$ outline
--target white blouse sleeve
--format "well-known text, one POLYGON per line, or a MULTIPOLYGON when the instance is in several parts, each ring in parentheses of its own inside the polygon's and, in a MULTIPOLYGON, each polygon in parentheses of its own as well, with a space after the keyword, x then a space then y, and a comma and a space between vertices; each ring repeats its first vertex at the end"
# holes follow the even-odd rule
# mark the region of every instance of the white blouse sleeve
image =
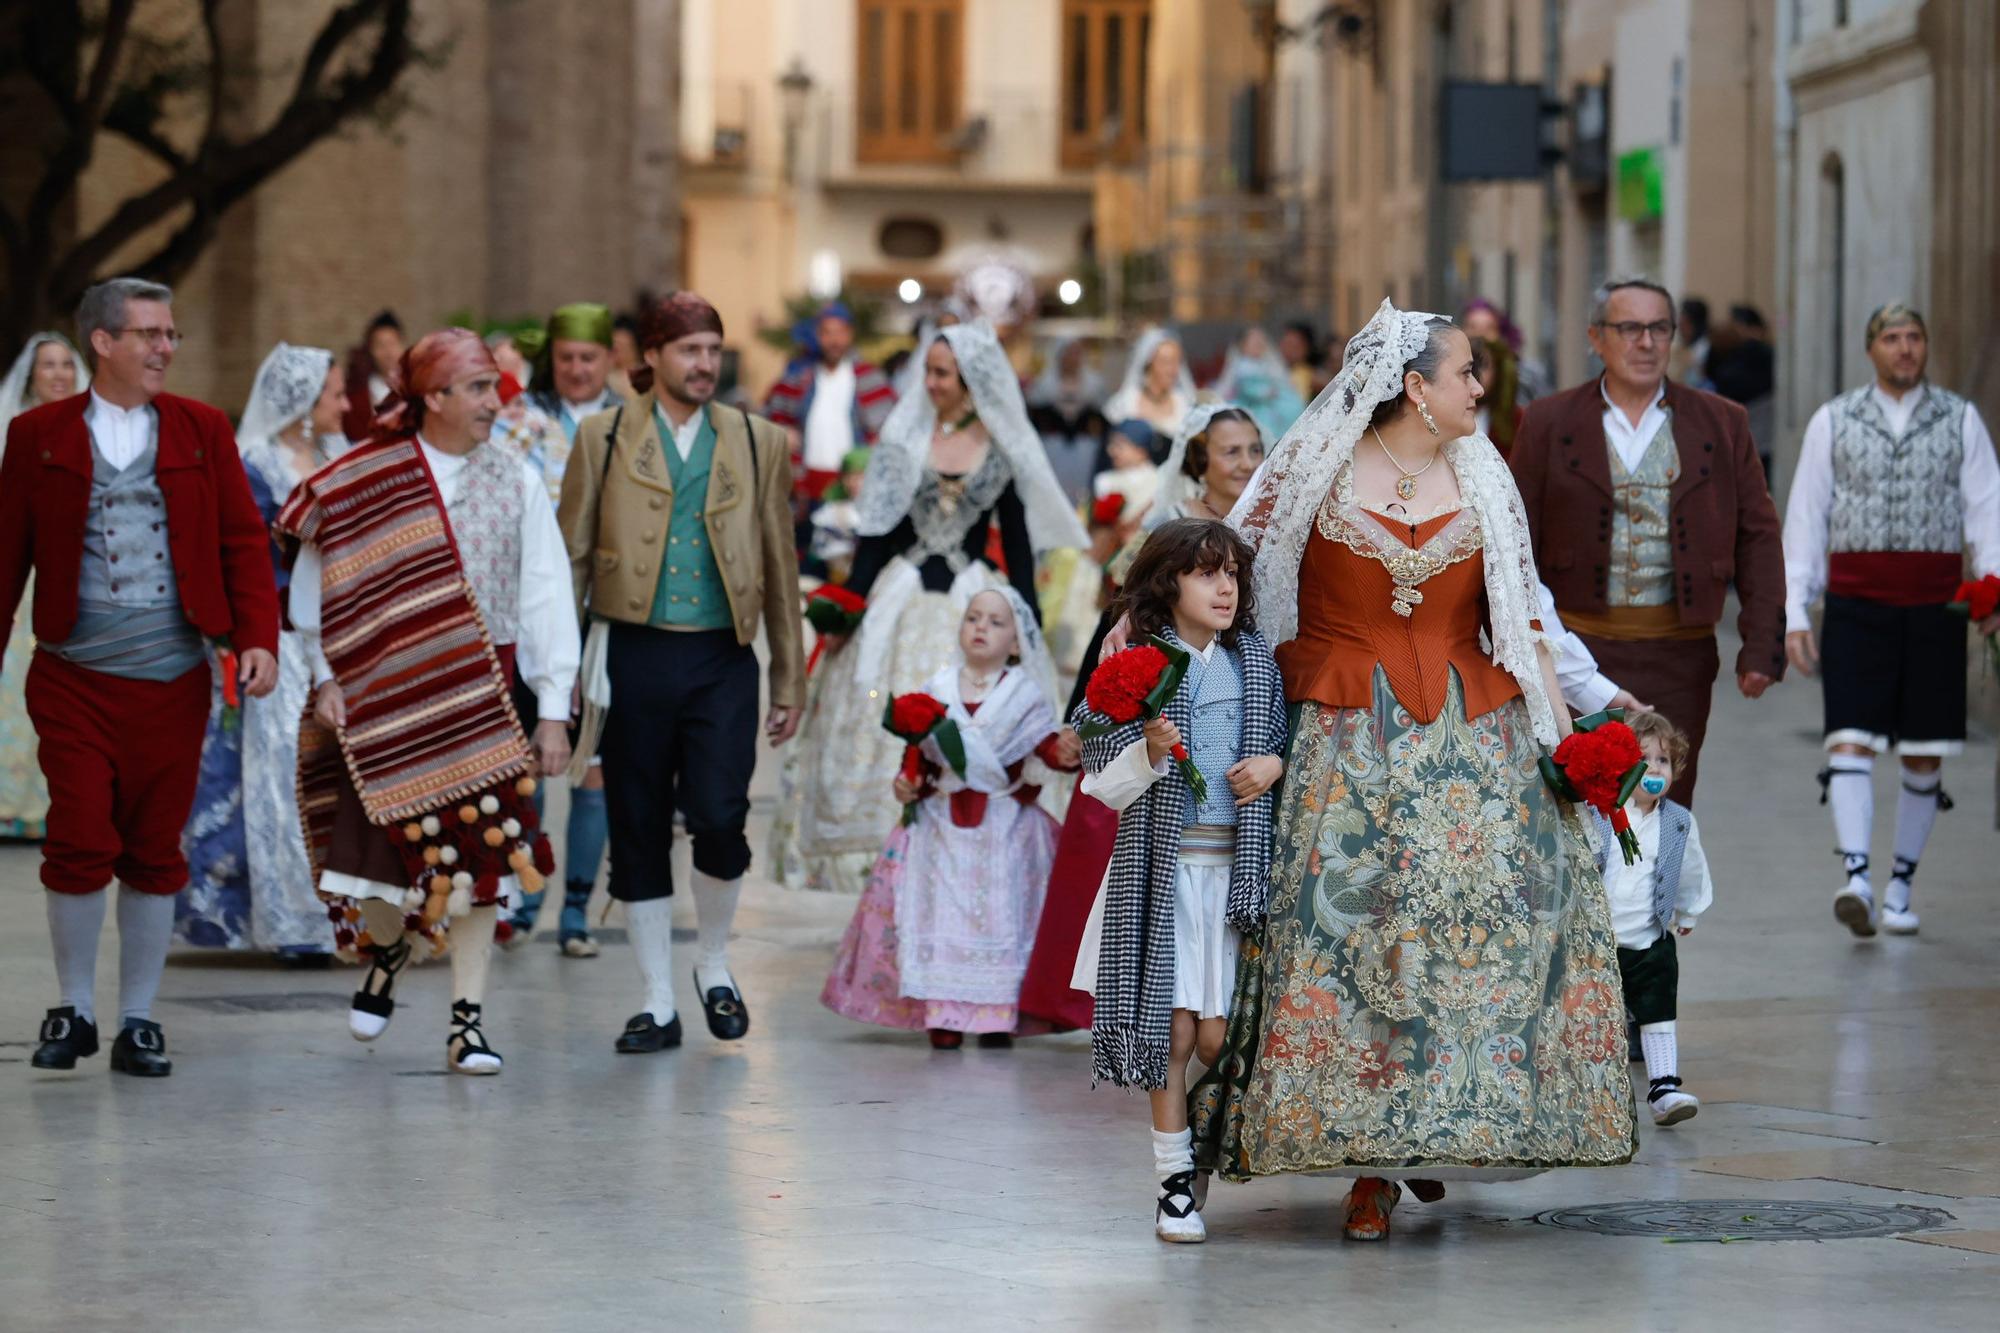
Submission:
POLYGON ((1964 514, 1966 543, 1970 549, 1975 578, 2000 572, 2000 460, 1996 460, 1994 444, 1975 406, 1967 402, 1963 426, 1964 455, 1960 480, 1964 514))
POLYGON ((566 721, 570 715, 571 696, 581 657, 580 633, 575 614, 569 564, 561 532, 542 480, 525 461, 520 471, 524 500, 520 546, 521 562, 518 612, 520 627, 515 659, 522 679, 535 694, 541 720, 566 721))
POLYGON ((1566 702, 1580 713, 1587 715, 1606 709, 1618 692, 1618 686, 1600 672, 1593 656, 1578 636, 1566 629, 1559 617, 1552 593, 1545 583, 1539 586, 1542 632, 1554 655, 1557 680, 1566 702))
POLYGON ((321 641, 322 571, 321 559, 316 544, 303 544, 295 560, 288 588, 287 599, 288 615, 304 646, 315 689, 333 678, 333 671, 324 654, 321 641))
POLYGON ((1830 517, 1833 501, 1832 430, 1829 409, 1824 405, 1812 416, 1805 431, 1789 494, 1782 537, 1787 579, 1787 632, 1797 632, 1811 629, 1810 610, 1826 588, 1830 517))
POLYGON ((1084 775, 1079 789, 1114 811, 1122 811, 1138 800, 1153 783, 1168 772, 1168 759, 1156 767, 1147 762, 1147 744, 1143 737, 1131 743, 1101 771, 1084 775))

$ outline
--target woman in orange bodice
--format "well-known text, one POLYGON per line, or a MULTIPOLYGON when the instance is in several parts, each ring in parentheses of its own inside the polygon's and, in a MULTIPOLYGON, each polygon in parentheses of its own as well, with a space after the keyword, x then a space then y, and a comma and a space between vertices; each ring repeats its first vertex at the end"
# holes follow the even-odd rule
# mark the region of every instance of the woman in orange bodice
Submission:
POLYGON ((1246 944, 1224 1054, 1191 1096, 1198 1163, 1234 1180, 1293 1171, 1352 1175, 1345 1230, 1352 1239, 1381 1239, 1403 1186, 1430 1201, 1449 1179, 1511 1179, 1556 1166, 1627 1162, 1635 1141, 1613 932, 1584 824, 1543 786, 1536 762, 1569 727, 1537 616, 1537 585, 1518 496, 1494 448, 1475 432, 1479 388, 1467 339, 1446 321, 1397 311, 1387 303, 1350 347, 1342 374, 1279 446, 1236 516, 1257 550, 1258 601, 1294 710, 1264 934, 1246 944))

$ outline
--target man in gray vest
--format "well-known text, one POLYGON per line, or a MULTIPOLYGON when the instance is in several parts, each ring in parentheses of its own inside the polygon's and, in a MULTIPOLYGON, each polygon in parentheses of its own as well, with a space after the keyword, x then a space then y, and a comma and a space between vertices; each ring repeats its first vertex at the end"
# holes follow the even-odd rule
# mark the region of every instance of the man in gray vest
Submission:
POLYGON ((47 1012, 32 1065, 64 1071, 99 1049, 94 997, 98 940, 115 884, 120 943, 119 1026, 109 1062, 117 1072, 155 1078, 171 1073, 163 1031, 151 1017, 174 920, 174 900, 189 878, 180 836, 193 802, 211 696, 210 644, 249 694, 262 696, 276 687, 278 607, 267 536, 228 419, 211 406, 162 392, 179 342, 168 287, 121 277, 89 288, 77 309, 78 332, 96 371, 89 393, 42 405, 12 420, 0 469, 0 624, 10 623, 32 573, 36 647, 25 697, 51 799, 41 870, 62 1004, 47 1012))
MULTIPOLYGON (((1783 530, 1788 579, 1787 654, 1798 670, 1823 674, 1826 768, 1821 775, 1847 880, 1835 897, 1835 916, 1857 936, 1918 931, 1911 885, 1937 814, 1951 803, 1941 787, 1941 760, 1962 750, 1966 732, 1967 622, 1949 609, 1965 576, 1968 549, 1974 578, 2000 572, 2000 463, 1977 409, 1960 396, 1926 382, 1927 331, 1920 313, 1895 303, 1873 313, 1865 333, 1875 381, 1823 404, 1807 424, 1783 530), (1892 869, 1878 910, 1870 869, 1874 757, 1892 745, 1900 752, 1902 773, 1892 869), (1823 623, 1816 643, 1810 607, 1824 595, 1823 623)), ((1974 626, 1984 636, 2000 631, 2000 613, 1974 626)))

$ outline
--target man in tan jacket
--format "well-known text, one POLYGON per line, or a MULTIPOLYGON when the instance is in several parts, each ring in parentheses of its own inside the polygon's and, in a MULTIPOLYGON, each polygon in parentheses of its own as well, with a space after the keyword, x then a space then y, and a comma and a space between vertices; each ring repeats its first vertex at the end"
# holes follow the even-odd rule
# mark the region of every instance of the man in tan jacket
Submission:
POLYGON ((646 365, 632 376, 636 397, 581 424, 565 474, 559 510, 579 611, 592 621, 584 669, 586 695, 601 703, 592 677, 606 685, 616 716, 601 738, 613 863, 609 893, 627 904, 628 926, 646 989, 645 1003, 615 1043, 620 1053, 647 1053, 679 1046, 682 1034, 672 990, 670 852, 677 810, 691 836, 700 954, 693 973, 711 1034, 737 1040, 749 1030, 747 1007, 727 964, 726 945, 750 851, 745 832, 758 726, 759 692, 754 642, 761 617, 768 641, 770 706, 762 730, 773 745, 793 737, 804 703, 801 620, 791 527, 789 443, 780 427, 711 402, 720 374, 723 325, 712 305, 689 291, 663 297, 641 314, 639 340, 646 365))

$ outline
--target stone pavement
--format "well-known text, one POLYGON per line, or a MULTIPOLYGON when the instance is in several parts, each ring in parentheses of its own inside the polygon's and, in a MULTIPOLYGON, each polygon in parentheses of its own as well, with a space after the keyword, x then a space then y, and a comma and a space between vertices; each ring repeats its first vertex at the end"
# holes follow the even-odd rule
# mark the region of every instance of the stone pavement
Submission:
MULTIPOLYGON (((1698 1119, 1668 1132, 1645 1126, 1637 1166, 1453 1189, 1440 1205, 1403 1204, 1388 1244, 1358 1247, 1338 1239, 1339 1183, 1308 1179, 1215 1187, 1205 1247, 1166 1247, 1153 1240, 1144 1099, 1090 1087, 1081 1037, 1026 1041, 1013 1051, 931 1052, 921 1039, 856 1027, 815 1002, 850 903, 755 883, 746 894, 734 956, 755 1020, 749 1040, 727 1047, 694 1030, 677 1054, 615 1057, 610 1040, 634 1005, 636 978, 621 942, 594 961, 561 960, 548 937, 496 960, 489 1029, 508 1071, 487 1081, 444 1076, 445 969, 406 973, 395 1027, 372 1047, 348 1038, 343 1013, 353 974, 286 974, 258 960, 177 955, 159 1008, 178 1067, 156 1085, 108 1075, 101 1056, 68 1076, 32 1073, 25 1054, 53 987, 33 849, 0 846, 0 1037, 0 1330, 267 1330, 894 1329, 1408 1327, 1507 1329, 1993 1329, 2000 1282, 2000 1082, 1992 1052, 2000 995, 1992 742, 1946 771, 1960 808, 1943 819, 1919 888, 1923 936, 1858 944, 1833 922, 1831 834, 1814 785, 1817 687, 1793 682, 1758 704, 1719 700, 1700 813, 1718 882, 1717 903, 1683 949, 1683 1074, 1705 1103, 1698 1119), (1682 1201, 1709 1200, 1723 1236, 1748 1236, 1810 1204, 1807 1226, 1834 1225, 1856 1206, 1893 1210, 1876 1239, 1690 1241, 1682 1201), (1545 1212, 1634 1202, 1662 1232, 1622 1237, 1537 1223, 1545 1212)), ((99 1007, 113 1000, 115 944, 108 929, 99 1007)), ((760 774, 760 837, 773 778, 760 774)))

